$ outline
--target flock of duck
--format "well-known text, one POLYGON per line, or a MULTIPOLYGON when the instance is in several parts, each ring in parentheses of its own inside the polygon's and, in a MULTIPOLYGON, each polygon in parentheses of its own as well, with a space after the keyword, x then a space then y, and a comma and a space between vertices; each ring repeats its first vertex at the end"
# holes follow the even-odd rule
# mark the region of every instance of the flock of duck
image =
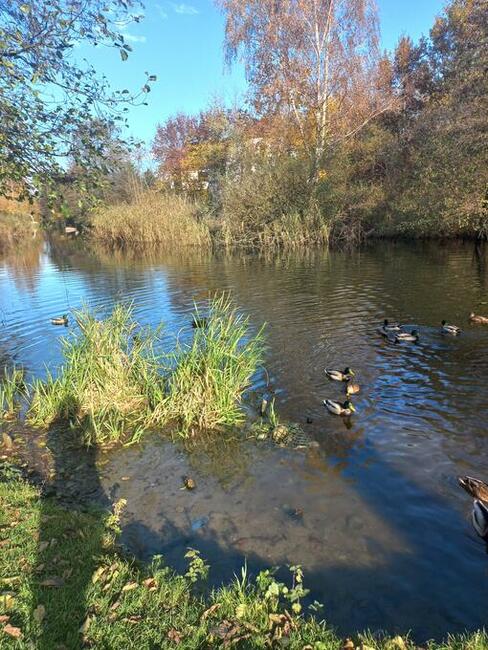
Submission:
MULTIPOLYGON (((479 479, 468 476, 458 477, 459 485, 469 494, 473 497, 472 524, 478 535, 488 542, 488 485, 479 479)), ((359 392, 360 388, 359 384, 352 381, 355 375, 354 371, 350 367, 346 367, 343 371, 325 368, 324 371, 329 380, 341 382, 345 385, 345 391, 347 399, 343 402, 327 399, 322 402, 331 414, 346 417, 350 416, 356 411, 349 397, 359 392)), ((378 329, 378 333, 385 338, 396 344, 403 343, 416 343, 419 339, 419 333, 417 329, 413 329, 409 332, 397 322, 391 322, 387 318, 378 329)), ((457 336, 463 332, 457 325, 449 324, 444 319, 441 323, 441 332, 446 335, 457 336)), ((488 325, 488 316, 481 316, 472 312, 469 317, 470 323, 488 325)))

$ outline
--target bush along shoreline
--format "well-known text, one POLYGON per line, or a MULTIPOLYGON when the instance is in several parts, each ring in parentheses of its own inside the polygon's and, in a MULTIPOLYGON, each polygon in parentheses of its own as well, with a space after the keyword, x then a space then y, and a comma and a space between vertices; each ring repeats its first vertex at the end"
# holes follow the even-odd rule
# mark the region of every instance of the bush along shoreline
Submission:
MULTIPOLYGON (((136 646, 144 650, 177 647, 188 650, 210 648, 287 648, 299 650, 418 650, 418 646, 407 637, 376 635, 366 632, 343 640, 321 619, 319 603, 304 607, 303 600, 308 593, 300 566, 289 566, 290 578, 286 583, 277 579, 274 570, 263 570, 256 576, 249 575, 246 567, 228 584, 212 590, 205 587, 210 568, 197 550, 187 549, 188 568, 184 575, 178 575, 164 564, 164 559, 158 556, 144 566, 124 553, 118 542, 124 502, 118 502, 108 511, 68 509, 19 477, 13 467, 4 464, 0 469, 0 581, 0 648, 51 650, 55 648, 102 648, 120 650, 136 646)), ((429 642, 421 646, 427 650, 485 650, 488 646, 488 635, 481 631, 472 634, 449 636, 443 643, 429 642)))

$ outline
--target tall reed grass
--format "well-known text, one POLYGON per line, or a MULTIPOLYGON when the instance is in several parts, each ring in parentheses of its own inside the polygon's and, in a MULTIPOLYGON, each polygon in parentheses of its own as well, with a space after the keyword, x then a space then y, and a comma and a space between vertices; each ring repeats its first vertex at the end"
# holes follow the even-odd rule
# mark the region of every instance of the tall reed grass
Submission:
POLYGON ((82 430, 85 444, 108 444, 118 440, 135 441, 150 422, 155 396, 162 388, 162 379, 159 373, 158 359, 154 347, 159 330, 140 330, 133 319, 131 307, 117 305, 107 320, 100 320, 86 308, 74 314, 79 331, 63 339, 63 355, 66 362, 59 368, 56 378, 49 374, 46 381, 37 380, 34 384, 32 401, 28 414, 31 424, 47 427, 57 421, 67 421, 82 430))
MULTIPOLYGON (((240 315, 227 296, 213 298, 209 305, 208 314, 204 321, 197 311, 194 317, 202 322, 204 326, 196 328, 191 344, 179 345, 171 355, 173 370, 168 378, 167 397, 162 410, 163 418, 176 421, 182 432, 186 434, 194 428, 203 429, 211 429, 223 425, 235 425, 244 420, 240 402, 244 391, 249 384, 251 377, 263 359, 263 328, 251 337, 249 333, 249 318, 240 315)), ((157 409, 155 416, 160 417, 157 409)))
MULTIPOLYGON (((160 328, 140 328, 135 321, 130 307, 117 305, 106 320, 100 320, 86 308, 74 314, 78 329, 63 340, 64 362, 55 376, 48 374, 47 379, 34 381, 28 418, 32 425, 46 427, 58 422, 67 423, 81 430, 84 442, 88 445, 94 444, 105 445, 121 440, 127 443, 137 441, 145 430, 174 425, 182 435, 194 433, 196 429, 214 429, 223 425, 230 426, 242 422, 241 397, 263 356, 263 341, 262 330, 252 337, 249 331, 249 320, 238 313, 228 298, 220 296, 210 301, 203 327, 194 329, 191 344, 177 343, 173 350, 160 350, 160 328)), ((195 318, 202 318, 196 309, 195 318)))
POLYGON ((148 192, 132 203, 108 206, 100 209, 91 216, 91 234, 93 238, 110 245, 119 246, 155 245, 167 247, 210 247, 211 241, 208 227, 200 218, 197 205, 183 197, 170 194, 148 192))
POLYGON ((26 396, 25 374, 23 369, 14 367, 4 369, 3 377, 0 378, 0 418, 8 418, 14 415, 19 405, 19 400, 26 396))

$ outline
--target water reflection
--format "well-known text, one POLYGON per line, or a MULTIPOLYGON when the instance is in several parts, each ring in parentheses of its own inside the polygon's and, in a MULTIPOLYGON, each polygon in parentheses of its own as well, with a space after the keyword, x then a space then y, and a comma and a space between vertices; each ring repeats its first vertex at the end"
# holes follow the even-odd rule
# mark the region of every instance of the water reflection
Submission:
MULTIPOLYGON (((167 337, 175 337, 195 301, 215 291, 230 290, 238 303, 251 315, 254 328, 268 322, 268 371, 280 414, 302 425, 320 446, 306 453, 224 439, 214 446, 204 440, 188 451, 150 436, 141 447, 109 454, 101 480, 107 495, 129 499, 124 541, 143 558, 160 551, 178 568, 187 544, 200 547, 211 563, 214 582, 230 577, 246 555, 254 569, 269 563, 301 562, 306 570, 315 597, 325 602, 327 618, 345 631, 370 626, 404 632, 411 628, 421 638, 484 625, 487 590, 485 549, 473 537, 468 519, 469 503, 454 482, 457 473, 486 474, 488 403, 488 329, 467 325, 469 311, 483 311, 487 296, 486 248, 470 245, 380 244, 353 255, 326 252, 265 257, 211 256, 194 252, 163 257, 154 253, 133 256, 82 247, 78 241, 67 245, 53 244, 41 257, 30 287, 11 280, 15 272, 6 260, 0 262, 0 309, 5 323, 0 330, 0 349, 26 364, 33 374, 42 374, 44 365, 59 362, 58 329, 50 327, 49 317, 79 306, 83 300, 107 312, 117 299, 133 300, 137 318, 143 323, 167 323, 167 337), (340 397, 341 387, 325 379, 324 366, 354 366, 363 391, 353 400, 358 412, 347 429, 343 420, 326 415, 321 399, 340 397), (377 323, 387 316, 421 328, 419 344, 395 346, 376 336, 377 323), (448 338, 439 333, 443 317, 465 328, 462 337, 448 338), (193 475, 198 489, 191 493, 180 489, 182 474, 193 475), (298 521, 288 515, 296 508, 304 510, 298 521)), ((265 389, 266 376, 259 373, 254 389, 265 389)))

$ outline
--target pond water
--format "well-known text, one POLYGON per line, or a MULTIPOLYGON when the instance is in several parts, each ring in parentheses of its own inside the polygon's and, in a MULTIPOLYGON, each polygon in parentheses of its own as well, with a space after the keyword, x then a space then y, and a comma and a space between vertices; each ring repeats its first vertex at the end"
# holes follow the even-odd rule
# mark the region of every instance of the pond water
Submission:
MULTIPOLYGON (((233 439, 213 443, 207 440, 188 450, 150 434, 140 445, 97 456, 85 473, 100 501, 127 498, 123 537, 125 544, 142 560, 161 553, 168 563, 181 570, 186 547, 199 548, 210 564, 213 583, 231 578, 246 558, 251 571, 270 565, 302 564, 313 597, 324 604, 324 617, 344 634, 370 627, 400 634, 410 630, 419 641, 485 625, 488 601, 488 559, 485 546, 470 527, 471 499, 457 486, 456 476, 464 473, 488 479, 488 329, 466 323, 470 310, 488 313, 488 252, 471 244, 377 244, 357 254, 317 253, 266 258, 254 256, 209 256, 201 254, 127 255, 86 249, 78 243, 56 243, 0 259, 0 359, 25 365, 31 374, 41 376, 60 361, 59 339, 67 330, 53 327, 49 319, 86 303, 106 313, 119 299, 132 299, 137 319, 144 324, 166 323, 168 339, 188 323, 193 301, 205 300, 209 291, 228 290, 257 327, 266 321, 268 342, 266 367, 271 388, 265 386, 265 372, 258 373, 255 391, 274 390, 279 416, 301 424, 319 446, 302 451, 233 439), (363 390, 354 400, 357 411, 349 424, 326 413, 321 400, 340 396, 340 386, 327 380, 322 368, 353 366, 363 390), (417 345, 393 345, 377 336, 376 328, 385 316, 421 329, 417 345), (463 336, 449 339, 439 333, 442 318, 464 327, 463 336), (192 492, 180 489, 183 474, 191 474, 198 487, 192 492)), ((63 480, 76 470, 67 468, 58 473, 63 480)))

